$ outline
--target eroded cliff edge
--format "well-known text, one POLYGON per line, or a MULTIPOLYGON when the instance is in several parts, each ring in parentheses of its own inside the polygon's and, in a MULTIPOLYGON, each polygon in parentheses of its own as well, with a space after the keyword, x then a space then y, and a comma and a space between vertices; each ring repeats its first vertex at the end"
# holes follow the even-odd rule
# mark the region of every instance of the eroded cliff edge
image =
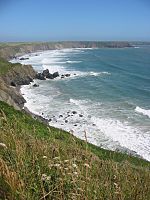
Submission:
POLYGON ((36 73, 32 67, 31 65, 12 64, 7 61, 3 59, 0 59, 0 100, 5 102, 17 109, 20 110, 21 110, 25 102, 26 102, 22 95, 20 94, 19 89, 20 86, 30 84, 30 82, 32 82, 35 77, 36 73))

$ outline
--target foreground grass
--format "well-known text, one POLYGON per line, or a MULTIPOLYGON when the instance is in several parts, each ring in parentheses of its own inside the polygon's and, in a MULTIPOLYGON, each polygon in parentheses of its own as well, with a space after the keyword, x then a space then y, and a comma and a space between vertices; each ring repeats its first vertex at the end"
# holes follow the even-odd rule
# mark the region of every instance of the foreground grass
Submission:
POLYGON ((70 199, 89 200, 121 200, 125 199, 130 200, 150 200, 150 182, 149 163, 143 160, 122 154, 104 150, 77 139, 66 132, 52 127, 48 127, 40 122, 33 119, 29 116, 21 112, 15 110, 11 107, 4 103, 0 102, 0 177, 0 199, 29 199, 33 200, 46 199, 59 199, 66 200, 70 199))

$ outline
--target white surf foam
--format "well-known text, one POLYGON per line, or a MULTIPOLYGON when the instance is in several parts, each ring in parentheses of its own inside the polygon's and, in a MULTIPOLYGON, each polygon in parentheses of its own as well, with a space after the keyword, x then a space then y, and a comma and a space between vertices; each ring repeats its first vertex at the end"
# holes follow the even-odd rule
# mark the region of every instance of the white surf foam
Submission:
POLYGON ((148 110, 141 108, 137 106, 135 109, 136 112, 140 113, 149 117, 150 119, 150 110, 148 110))
POLYGON ((81 63, 83 61, 73 61, 69 60, 65 62, 68 63, 72 63, 70 64, 75 63, 81 63))
MULTIPOLYGON (((67 119, 67 124, 63 122, 62 118, 52 122, 50 124, 56 127, 61 128, 68 131, 72 130, 75 136, 76 136, 82 139, 85 139, 85 130, 87 135, 88 141, 89 142, 102 147, 105 148, 114 150, 119 147, 124 147, 122 148, 128 149, 135 152, 139 155, 148 160, 150 160, 150 135, 147 131, 147 133, 143 133, 140 129, 129 125, 127 121, 126 122, 122 122, 116 119, 106 118, 101 118, 91 115, 91 114, 90 110, 94 109, 94 105, 96 108, 94 101, 93 103, 87 100, 71 99, 69 101, 71 105, 70 107, 68 104, 68 108, 76 109, 77 113, 75 115, 68 117, 67 114, 63 113, 64 118, 67 119), (79 114, 83 114, 83 118, 78 116, 80 115, 79 114)), ((99 104, 99 108, 101 106, 100 102, 99 104)), ((66 112, 67 113, 67 109, 66 112)))
POLYGON ((105 135, 109 137, 114 141, 119 142, 120 145, 129 149, 136 152, 137 154, 150 161, 150 134, 148 133, 143 133, 138 129, 134 127, 132 127, 126 122, 123 123, 118 120, 108 119, 102 119, 94 117, 92 117, 93 122, 97 125, 97 126, 105 135))

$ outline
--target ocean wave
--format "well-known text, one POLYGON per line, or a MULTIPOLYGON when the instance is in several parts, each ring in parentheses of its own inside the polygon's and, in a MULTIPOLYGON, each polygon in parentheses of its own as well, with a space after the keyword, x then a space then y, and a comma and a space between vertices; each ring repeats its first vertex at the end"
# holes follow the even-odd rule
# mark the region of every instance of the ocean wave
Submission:
POLYGON ((72 97, 69 101, 69 102, 74 104, 78 106, 82 106, 80 105, 88 103, 90 102, 87 100, 80 100, 72 99, 72 97))
POLYGON ((87 75, 94 76, 99 76, 104 74, 109 75, 111 75, 111 73, 107 72, 96 72, 90 71, 92 72, 88 72, 87 75))
POLYGON ((150 135, 145 133, 146 134, 141 133, 139 129, 136 128, 129 125, 127 124, 129 123, 125 122, 124 123, 118 120, 112 119, 105 119, 94 117, 91 118, 91 119, 96 125, 98 129, 108 137, 112 139, 112 141, 117 142, 119 142, 120 146, 121 146, 136 152, 137 154, 150 161, 150 153, 149 155, 150 149, 150 144, 149 146, 150 139, 150 135))
POLYGON ((149 117, 150 119, 150 110, 148 110, 141 108, 137 106, 135 109, 136 112, 140 113, 149 117))
POLYGON ((67 63, 71 63, 69 64, 77 63, 81 63, 83 61, 72 61, 68 60, 68 61, 65 62, 67 63))

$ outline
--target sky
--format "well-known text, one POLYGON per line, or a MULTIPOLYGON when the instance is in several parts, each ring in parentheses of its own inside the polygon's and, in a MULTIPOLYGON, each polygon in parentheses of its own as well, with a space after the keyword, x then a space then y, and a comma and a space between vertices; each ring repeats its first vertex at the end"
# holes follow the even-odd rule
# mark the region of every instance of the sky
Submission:
POLYGON ((150 0, 0 0, 0 42, 31 41, 50 41, 89 40, 110 41, 114 40, 137 41, 150 41, 150 0))

